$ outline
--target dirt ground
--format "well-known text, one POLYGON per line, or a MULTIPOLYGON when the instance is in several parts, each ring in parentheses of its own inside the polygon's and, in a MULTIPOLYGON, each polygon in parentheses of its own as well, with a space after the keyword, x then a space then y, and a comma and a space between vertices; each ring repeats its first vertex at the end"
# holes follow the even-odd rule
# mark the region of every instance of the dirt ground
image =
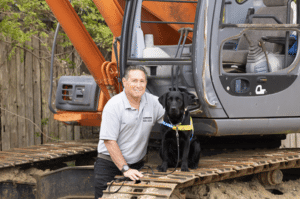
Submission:
POLYGON ((250 176, 247 180, 243 179, 228 180, 226 181, 213 183, 205 185, 201 185, 190 188, 183 190, 186 194, 187 198, 200 199, 300 199, 300 179, 285 179, 283 183, 275 186, 263 186, 259 181, 256 176, 250 176))
POLYGON ((36 168, 22 169, 18 168, 20 167, 15 167, 11 168, 1 169, 0 176, 0 182, 7 181, 12 181, 22 183, 36 183, 36 179, 32 176, 37 175, 41 175, 50 171, 49 169, 48 169, 44 171, 36 168))

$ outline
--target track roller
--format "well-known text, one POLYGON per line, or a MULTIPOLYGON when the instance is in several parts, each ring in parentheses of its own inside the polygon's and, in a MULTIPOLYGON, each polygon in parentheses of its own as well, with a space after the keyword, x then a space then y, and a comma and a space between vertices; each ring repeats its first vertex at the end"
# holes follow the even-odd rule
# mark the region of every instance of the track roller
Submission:
POLYGON ((283 178, 283 174, 281 170, 277 169, 278 170, 267 171, 269 172, 263 172, 258 174, 258 178, 263 185, 276 185, 281 183, 283 178))

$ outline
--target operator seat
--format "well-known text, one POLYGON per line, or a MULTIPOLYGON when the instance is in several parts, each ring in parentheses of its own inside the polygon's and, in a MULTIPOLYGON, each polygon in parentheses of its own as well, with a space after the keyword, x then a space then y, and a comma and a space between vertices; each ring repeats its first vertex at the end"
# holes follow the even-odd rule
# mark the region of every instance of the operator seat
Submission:
MULTIPOLYGON (((283 24, 287 24, 287 4, 288 0, 263 0, 263 2, 266 6, 259 9, 255 14, 264 15, 272 15, 278 18, 283 24)), ((254 43, 258 44, 258 43, 262 36, 286 37, 286 32, 284 31, 272 31, 254 30, 250 30, 245 33, 251 38, 251 39, 254 43)), ((266 47, 267 51, 275 53, 279 53, 283 51, 282 50, 283 46, 282 45, 266 42, 266 47)), ((270 18, 253 18, 253 20, 252 24, 278 24, 274 19, 270 18)), ((238 45, 237 50, 247 50, 249 49, 249 45, 245 37, 243 36, 242 36, 238 45)), ((291 8, 290 20, 292 23, 293 15, 293 11, 291 8)), ((290 23, 289 21, 288 24, 290 23)))
MULTIPOLYGON (((288 0, 262 0, 266 7, 261 8, 254 14, 267 15, 271 15, 275 16, 284 24, 286 23, 287 11, 287 4, 288 0)), ((249 44, 244 36, 241 36, 236 51, 232 50, 223 50, 223 58, 222 63, 239 63, 245 66, 247 61, 247 57, 249 48, 249 44)), ((259 40, 264 36, 285 37, 287 32, 283 31, 279 31, 257 30, 249 30, 245 32, 250 38, 254 43, 258 44, 259 40)), ((284 46, 278 44, 266 42, 266 50, 270 52, 277 53, 282 52, 284 46)), ((278 24, 275 20, 271 18, 253 18, 252 24, 278 24)), ((291 9, 291 23, 293 18, 293 9, 291 9)))

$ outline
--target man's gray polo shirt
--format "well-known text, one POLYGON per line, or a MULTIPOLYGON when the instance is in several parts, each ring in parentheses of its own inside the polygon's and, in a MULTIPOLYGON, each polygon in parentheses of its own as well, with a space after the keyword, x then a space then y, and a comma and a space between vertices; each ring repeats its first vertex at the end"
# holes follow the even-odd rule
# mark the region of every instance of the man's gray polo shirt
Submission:
POLYGON ((125 159, 128 164, 132 164, 137 162, 141 160, 146 154, 150 133, 153 126, 157 121, 162 122, 163 117, 165 110, 159 102, 157 97, 151 94, 145 92, 141 99, 139 110, 132 108, 130 104, 124 91, 119 94, 111 98, 107 103, 104 108, 102 115, 102 119, 100 131, 100 135, 98 147, 98 152, 109 156, 109 153, 106 148, 103 140, 116 140, 125 159))

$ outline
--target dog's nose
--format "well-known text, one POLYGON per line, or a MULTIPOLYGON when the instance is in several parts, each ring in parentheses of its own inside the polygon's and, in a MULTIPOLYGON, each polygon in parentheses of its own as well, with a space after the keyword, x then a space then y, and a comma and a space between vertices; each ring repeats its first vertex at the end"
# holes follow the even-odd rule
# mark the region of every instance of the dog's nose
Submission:
POLYGON ((176 111, 176 107, 171 107, 171 111, 176 111))

